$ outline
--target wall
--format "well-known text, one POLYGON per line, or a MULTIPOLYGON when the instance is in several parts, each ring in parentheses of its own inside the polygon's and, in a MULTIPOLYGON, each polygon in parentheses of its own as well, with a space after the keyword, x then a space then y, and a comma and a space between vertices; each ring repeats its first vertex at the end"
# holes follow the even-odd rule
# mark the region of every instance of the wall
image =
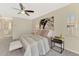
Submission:
POLYGON ((13 34, 13 39, 18 39, 19 36, 23 33, 30 33, 32 30, 31 31, 32 27, 32 21, 27 19, 17 18, 13 18, 13 20, 12 30, 13 34))
POLYGON ((56 34, 63 33, 64 33, 65 37, 64 42, 65 40, 65 49, 67 49, 79 54, 79 29, 78 31, 79 27, 79 4, 71 4, 65 7, 54 11, 45 15, 39 17, 33 20, 32 23, 33 26, 32 27, 34 31, 35 27, 35 26, 39 24, 40 19, 47 17, 49 17, 54 16, 55 18, 54 17, 55 21, 55 28, 54 26, 56 34), (68 34, 66 24, 67 26, 67 22, 66 17, 69 13, 74 13, 72 14, 76 15, 77 25, 78 29, 77 27, 77 33, 73 36, 69 36, 72 34, 68 34))

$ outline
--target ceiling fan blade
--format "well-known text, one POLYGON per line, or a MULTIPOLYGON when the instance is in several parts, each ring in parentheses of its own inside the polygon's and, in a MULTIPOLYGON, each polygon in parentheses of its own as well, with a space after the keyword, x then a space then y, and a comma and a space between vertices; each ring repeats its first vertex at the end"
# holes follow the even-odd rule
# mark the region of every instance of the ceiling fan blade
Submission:
POLYGON ((21 14, 21 12, 16 13, 19 14, 21 14))
POLYGON ((31 16, 26 12, 24 13, 29 16, 31 16))
POLYGON ((21 10, 24 10, 24 7, 22 3, 19 3, 21 10))
POLYGON ((13 9, 21 11, 21 10, 17 8, 13 8, 13 9))
POLYGON ((25 10, 25 12, 30 12, 34 13, 34 11, 32 10, 25 10))

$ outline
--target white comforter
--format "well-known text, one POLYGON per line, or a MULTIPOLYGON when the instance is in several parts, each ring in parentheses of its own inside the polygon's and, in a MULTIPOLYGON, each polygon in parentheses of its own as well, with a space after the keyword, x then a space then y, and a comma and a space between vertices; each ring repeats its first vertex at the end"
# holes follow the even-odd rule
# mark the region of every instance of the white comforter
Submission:
POLYGON ((24 55, 28 56, 32 56, 45 55, 49 50, 49 46, 47 38, 41 37, 43 36, 35 35, 30 34, 30 35, 25 34, 20 37, 22 38, 20 38, 24 47, 25 51, 24 55))

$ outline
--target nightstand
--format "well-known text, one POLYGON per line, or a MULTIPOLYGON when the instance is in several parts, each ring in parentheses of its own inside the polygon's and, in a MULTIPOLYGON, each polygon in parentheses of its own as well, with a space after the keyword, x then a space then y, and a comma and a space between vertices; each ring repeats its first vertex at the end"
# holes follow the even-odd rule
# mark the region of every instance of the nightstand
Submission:
POLYGON ((56 51, 62 53, 64 50, 64 41, 61 40, 61 38, 52 38, 51 40, 51 48, 56 51), (60 47, 56 45, 56 44, 60 45, 60 47), (56 50, 56 49, 60 49, 60 51, 56 50), (54 47, 58 47, 55 49, 54 48, 54 47), (52 45, 53 42, 55 44, 52 45))

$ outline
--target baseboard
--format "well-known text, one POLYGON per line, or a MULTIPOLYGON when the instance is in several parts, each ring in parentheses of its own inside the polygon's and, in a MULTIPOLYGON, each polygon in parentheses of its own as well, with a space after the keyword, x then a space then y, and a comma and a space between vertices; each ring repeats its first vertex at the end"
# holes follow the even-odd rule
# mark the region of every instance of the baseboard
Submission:
POLYGON ((69 49, 65 48, 65 49, 70 51, 79 55, 79 52, 69 49))

